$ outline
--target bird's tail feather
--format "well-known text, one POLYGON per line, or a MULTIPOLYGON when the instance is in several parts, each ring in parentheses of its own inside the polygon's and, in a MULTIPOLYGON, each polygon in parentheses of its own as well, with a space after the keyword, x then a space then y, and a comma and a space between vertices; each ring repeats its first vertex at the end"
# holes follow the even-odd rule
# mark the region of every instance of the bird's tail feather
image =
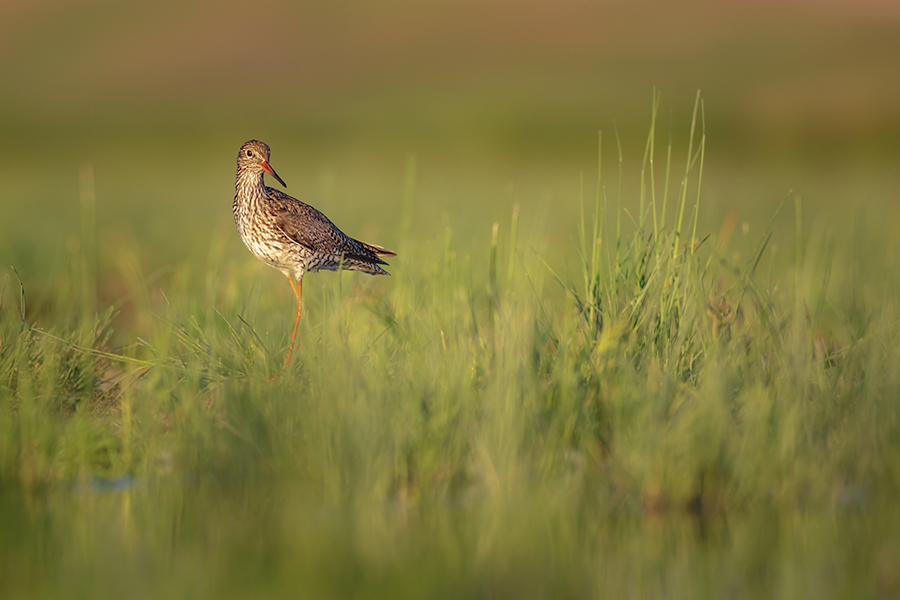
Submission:
POLYGON ((364 245, 370 250, 379 256, 396 256, 396 253, 383 247, 373 244, 365 243, 364 245))

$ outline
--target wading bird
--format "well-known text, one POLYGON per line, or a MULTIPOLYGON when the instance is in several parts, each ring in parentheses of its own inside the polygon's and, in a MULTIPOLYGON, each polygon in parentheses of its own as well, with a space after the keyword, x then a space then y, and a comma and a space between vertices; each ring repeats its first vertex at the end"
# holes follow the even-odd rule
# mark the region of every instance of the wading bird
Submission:
POLYGON ((283 186, 288 187, 269 164, 270 150, 265 143, 252 139, 241 146, 237 159, 237 170, 233 214, 237 228, 245 245, 261 261, 283 273, 289 280, 297 301, 295 320, 285 367, 290 363, 301 314, 302 281, 305 273, 323 270, 340 270, 359 271, 373 275, 389 275, 380 265, 387 265, 380 256, 396 256, 394 252, 373 244, 364 243, 345 235, 322 212, 278 190, 264 186, 264 173, 271 175, 283 186))

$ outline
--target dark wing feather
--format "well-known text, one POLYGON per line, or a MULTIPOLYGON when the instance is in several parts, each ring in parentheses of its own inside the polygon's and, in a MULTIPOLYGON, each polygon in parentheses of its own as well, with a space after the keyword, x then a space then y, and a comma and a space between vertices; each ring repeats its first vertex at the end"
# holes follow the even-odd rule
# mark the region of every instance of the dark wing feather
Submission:
POLYGON ((274 211, 276 226, 291 240, 317 253, 333 255, 342 255, 348 260, 356 260, 367 263, 386 264, 376 253, 365 244, 346 235, 320 211, 278 190, 267 188, 269 198, 279 205, 274 211))

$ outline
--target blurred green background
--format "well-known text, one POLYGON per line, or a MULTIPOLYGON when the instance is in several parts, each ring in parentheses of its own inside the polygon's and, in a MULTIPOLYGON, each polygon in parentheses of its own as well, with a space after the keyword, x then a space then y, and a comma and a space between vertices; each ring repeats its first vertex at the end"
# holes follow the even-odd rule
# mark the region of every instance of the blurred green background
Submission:
POLYGON ((27 144, 11 154, 35 160, 66 153, 98 161, 111 146, 138 146, 148 153, 158 144, 190 165, 214 153, 209 149, 256 134, 282 146, 321 150, 353 146, 445 151, 451 154, 590 156, 594 150, 592 131, 616 117, 623 132, 643 132, 650 87, 662 89, 673 109, 687 110, 698 87, 709 101, 709 126, 717 145, 730 156, 800 157, 820 161, 896 152, 900 123, 897 32, 900 8, 884 0, 756 2, 520 2, 493 0, 474 2, 187 2, 131 3, 50 1, 4 3, 2 17, 3 132, 27 144), (165 140, 192 140, 182 151, 165 140))
MULTIPOLYGON (((900 473, 896 286, 900 224, 900 2, 884 0, 686 1, 563 0, 151 2, 3 0, 0 4, 0 275, 0 563, 0 591, 23 597, 282 597, 298 590, 310 597, 889 597, 900 589, 896 482, 900 473), (610 208, 619 194, 616 131, 622 144, 622 204, 635 215, 653 88, 662 91, 655 172, 660 181, 670 120, 674 148, 669 217, 683 169, 695 94, 703 91, 706 141, 698 236, 713 235, 703 251, 721 275, 700 293, 682 297, 688 316, 718 355, 696 368, 690 336, 671 363, 613 327, 600 339, 541 261, 576 282, 581 188, 593 209, 599 130, 610 208), (293 316, 293 296, 279 273, 260 264, 240 243, 231 214, 236 152, 251 137, 267 142, 287 192, 320 208, 348 234, 399 251, 388 278, 318 275, 309 279, 296 368, 272 385, 293 316), (745 264, 788 190, 804 210, 798 226, 790 203, 780 215, 751 291, 745 264), (716 296, 748 341, 708 328, 716 296), (495 221, 506 287, 485 275, 495 221), (27 318, 19 324, 18 282, 6 265, 15 265, 28 297, 27 318), (743 284, 741 318, 724 302, 743 284), (515 205, 520 207, 518 247, 508 232, 515 205), (405 198, 412 201, 410 235, 403 228, 405 198)), ((624 251, 609 285, 644 286, 628 267, 624 251)), ((649 323, 667 289, 647 295, 649 323)), ((692 263, 683 259, 680 281, 693 286, 692 263)))
MULTIPOLYGON (((5 1, 0 8, 0 189, 5 213, 0 246, 5 262, 28 266, 34 243, 62 252, 67 237, 78 232, 78 165, 89 162, 95 169, 101 247, 128 240, 151 270, 195 252, 208 253, 212 237, 230 235, 224 251, 243 250, 229 230, 235 151, 245 139, 260 138, 273 148, 272 162, 295 195, 320 207, 345 229, 394 245, 408 156, 417 157, 417 201, 414 232, 424 237, 440 235, 446 221, 457 227, 460 237, 487 235, 492 221, 506 217, 513 202, 550 240, 569 238, 576 216, 578 180, 595 181, 597 130, 604 130, 607 184, 615 184, 613 119, 621 137, 626 171, 640 167, 654 86, 662 92, 660 134, 664 140, 671 110, 676 153, 685 146, 694 93, 703 90, 709 146, 705 175, 704 230, 716 230, 729 210, 756 226, 790 188, 830 222, 838 223, 871 205, 897 219, 896 191, 900 183, 900 6, 887 0, 758 2, 468 1, 312 2, 141 2, 5 1)), ((637 178, 626 178, 625 196, 635 195, 637 178)), ((111 257, 100 253, 101 272, 110 268, 111 257)))

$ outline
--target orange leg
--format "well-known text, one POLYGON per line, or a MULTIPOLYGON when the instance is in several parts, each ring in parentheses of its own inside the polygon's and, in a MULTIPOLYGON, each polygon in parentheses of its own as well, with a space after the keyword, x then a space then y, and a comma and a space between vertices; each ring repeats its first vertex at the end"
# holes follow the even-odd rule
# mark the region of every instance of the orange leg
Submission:
POLYGON ((296 282, 289 276, 288 278, 297 300, 297 305, 295 319, 289 350, 284 365, 286 370, 290 362, 301 315, 302 279, 296 282))

